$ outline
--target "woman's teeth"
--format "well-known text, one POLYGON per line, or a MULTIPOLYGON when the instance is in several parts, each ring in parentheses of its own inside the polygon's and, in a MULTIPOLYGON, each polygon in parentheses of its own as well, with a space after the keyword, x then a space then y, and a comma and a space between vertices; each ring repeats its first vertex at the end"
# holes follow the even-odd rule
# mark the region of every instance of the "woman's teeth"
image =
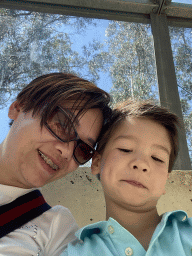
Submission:
POLYGON ((55 164, 52 162, 52 160, 45 155, 39 150, 38 149, 39 154, 42 158, 52 169, 57 170, 60 168, 55 164))

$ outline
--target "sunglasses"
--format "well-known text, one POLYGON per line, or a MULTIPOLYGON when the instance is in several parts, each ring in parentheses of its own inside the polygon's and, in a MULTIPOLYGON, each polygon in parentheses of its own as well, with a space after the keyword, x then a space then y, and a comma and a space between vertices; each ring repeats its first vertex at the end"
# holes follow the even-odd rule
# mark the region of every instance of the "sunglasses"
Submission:
POLYGON ((48 121, 45 122, 45 126, 49 131, 52 135, 62 142, 67 143, 71 141, 76 141, 76 144, 73 151, 73 156, 76 162, 80 165, 82 165, 89 161, 93 156, 95 152, 94 148, 83 141, 80 138, 73 124, 72 119, 72 115, 69 111, 65 110, 58 106, 57 106, 54 112, 51 116, 48 121))

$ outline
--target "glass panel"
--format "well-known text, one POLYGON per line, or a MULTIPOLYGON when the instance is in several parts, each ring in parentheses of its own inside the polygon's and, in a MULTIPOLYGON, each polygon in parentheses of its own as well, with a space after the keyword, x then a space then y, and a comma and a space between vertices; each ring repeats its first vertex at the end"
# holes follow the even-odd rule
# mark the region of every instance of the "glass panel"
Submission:
MULTIPOLYGON (((93 81, 100 87, 113 95, 113 104, 130 96, 137 98, 152 98, 159 102, 159 97, 157 81, 153 42, 150 25, 96 19, 92 19, 51 14, 4 9, 0 9, 0 52, 1 78, 0 105, 3 109, 8 106, 18 93, 25 85, 38 76, 51 72, 59 71, 72 72, 86 79, 93 81)), ((0 112, 2 126, 4 133, 0 129, 0 142, 5 138, 5 130, 8 131, 7 118, 7 109, 6 113, 0 112), (6 123, 7 129, 4 128, 6 123)))
POLYGON ((169 27, 170 34, 173 54, 174 62, 175 66, 178 85, 179 94, 181 102, 186 132, 187 140, 191 161, 192 164, 192 28, 183 28, 169 27))

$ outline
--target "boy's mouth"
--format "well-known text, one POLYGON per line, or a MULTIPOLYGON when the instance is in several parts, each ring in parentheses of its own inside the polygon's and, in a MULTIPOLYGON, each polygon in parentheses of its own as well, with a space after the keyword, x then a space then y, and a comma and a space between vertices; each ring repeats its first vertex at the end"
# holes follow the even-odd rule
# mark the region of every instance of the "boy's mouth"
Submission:
POLYGON ((59 169, 59 166, 58 166, 54 163, 52 161, 49 157, 44 154, 39 150, 38 151, 38 152, 40 156, 52 169, 56 171, 57 170, 59 169))
POLYGON ((132 180, 125 180, 126 182, 134 186, 141 187, 142 188, 146 188, 144 185, 136 181, 132 180))

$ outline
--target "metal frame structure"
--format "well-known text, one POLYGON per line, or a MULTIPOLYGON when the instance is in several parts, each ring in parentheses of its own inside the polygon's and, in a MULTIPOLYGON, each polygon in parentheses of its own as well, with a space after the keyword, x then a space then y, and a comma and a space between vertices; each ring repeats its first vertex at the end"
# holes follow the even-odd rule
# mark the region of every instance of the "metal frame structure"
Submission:
MULTIPOLYGON (((154 46, 155 50, 157 71, 160 99, 161 105, 168 107, 183 120, 181 107, 175 71, 169 34, 168 25, 188 28, 192 28, 192 4, 186 4, 172 3, 171 0, 91 0, 36 0, 30 1, 0 0, 0 7, 5 8, 10 8, 33 11, 68 15, 113 20, 151 24, 154 41, 154 46)), ((187 144, 186 133, 179 129, 180 151, 174 167, 175 170, 192 170, 187 144)))
POLYGON ((76 16, 114 20, 144 23, 150 24, 150 13, 155 13, 159 15, 164 13, 167 17, 168 25, 180 26, 185 27, 192 27, 192 5, 186 4, 172 3, 171 0, 35 0, 31 1, 27 0, 26 1, 16 0, 0 0, 0 7, 42 12, 51 13, 55 13, 76 16))

